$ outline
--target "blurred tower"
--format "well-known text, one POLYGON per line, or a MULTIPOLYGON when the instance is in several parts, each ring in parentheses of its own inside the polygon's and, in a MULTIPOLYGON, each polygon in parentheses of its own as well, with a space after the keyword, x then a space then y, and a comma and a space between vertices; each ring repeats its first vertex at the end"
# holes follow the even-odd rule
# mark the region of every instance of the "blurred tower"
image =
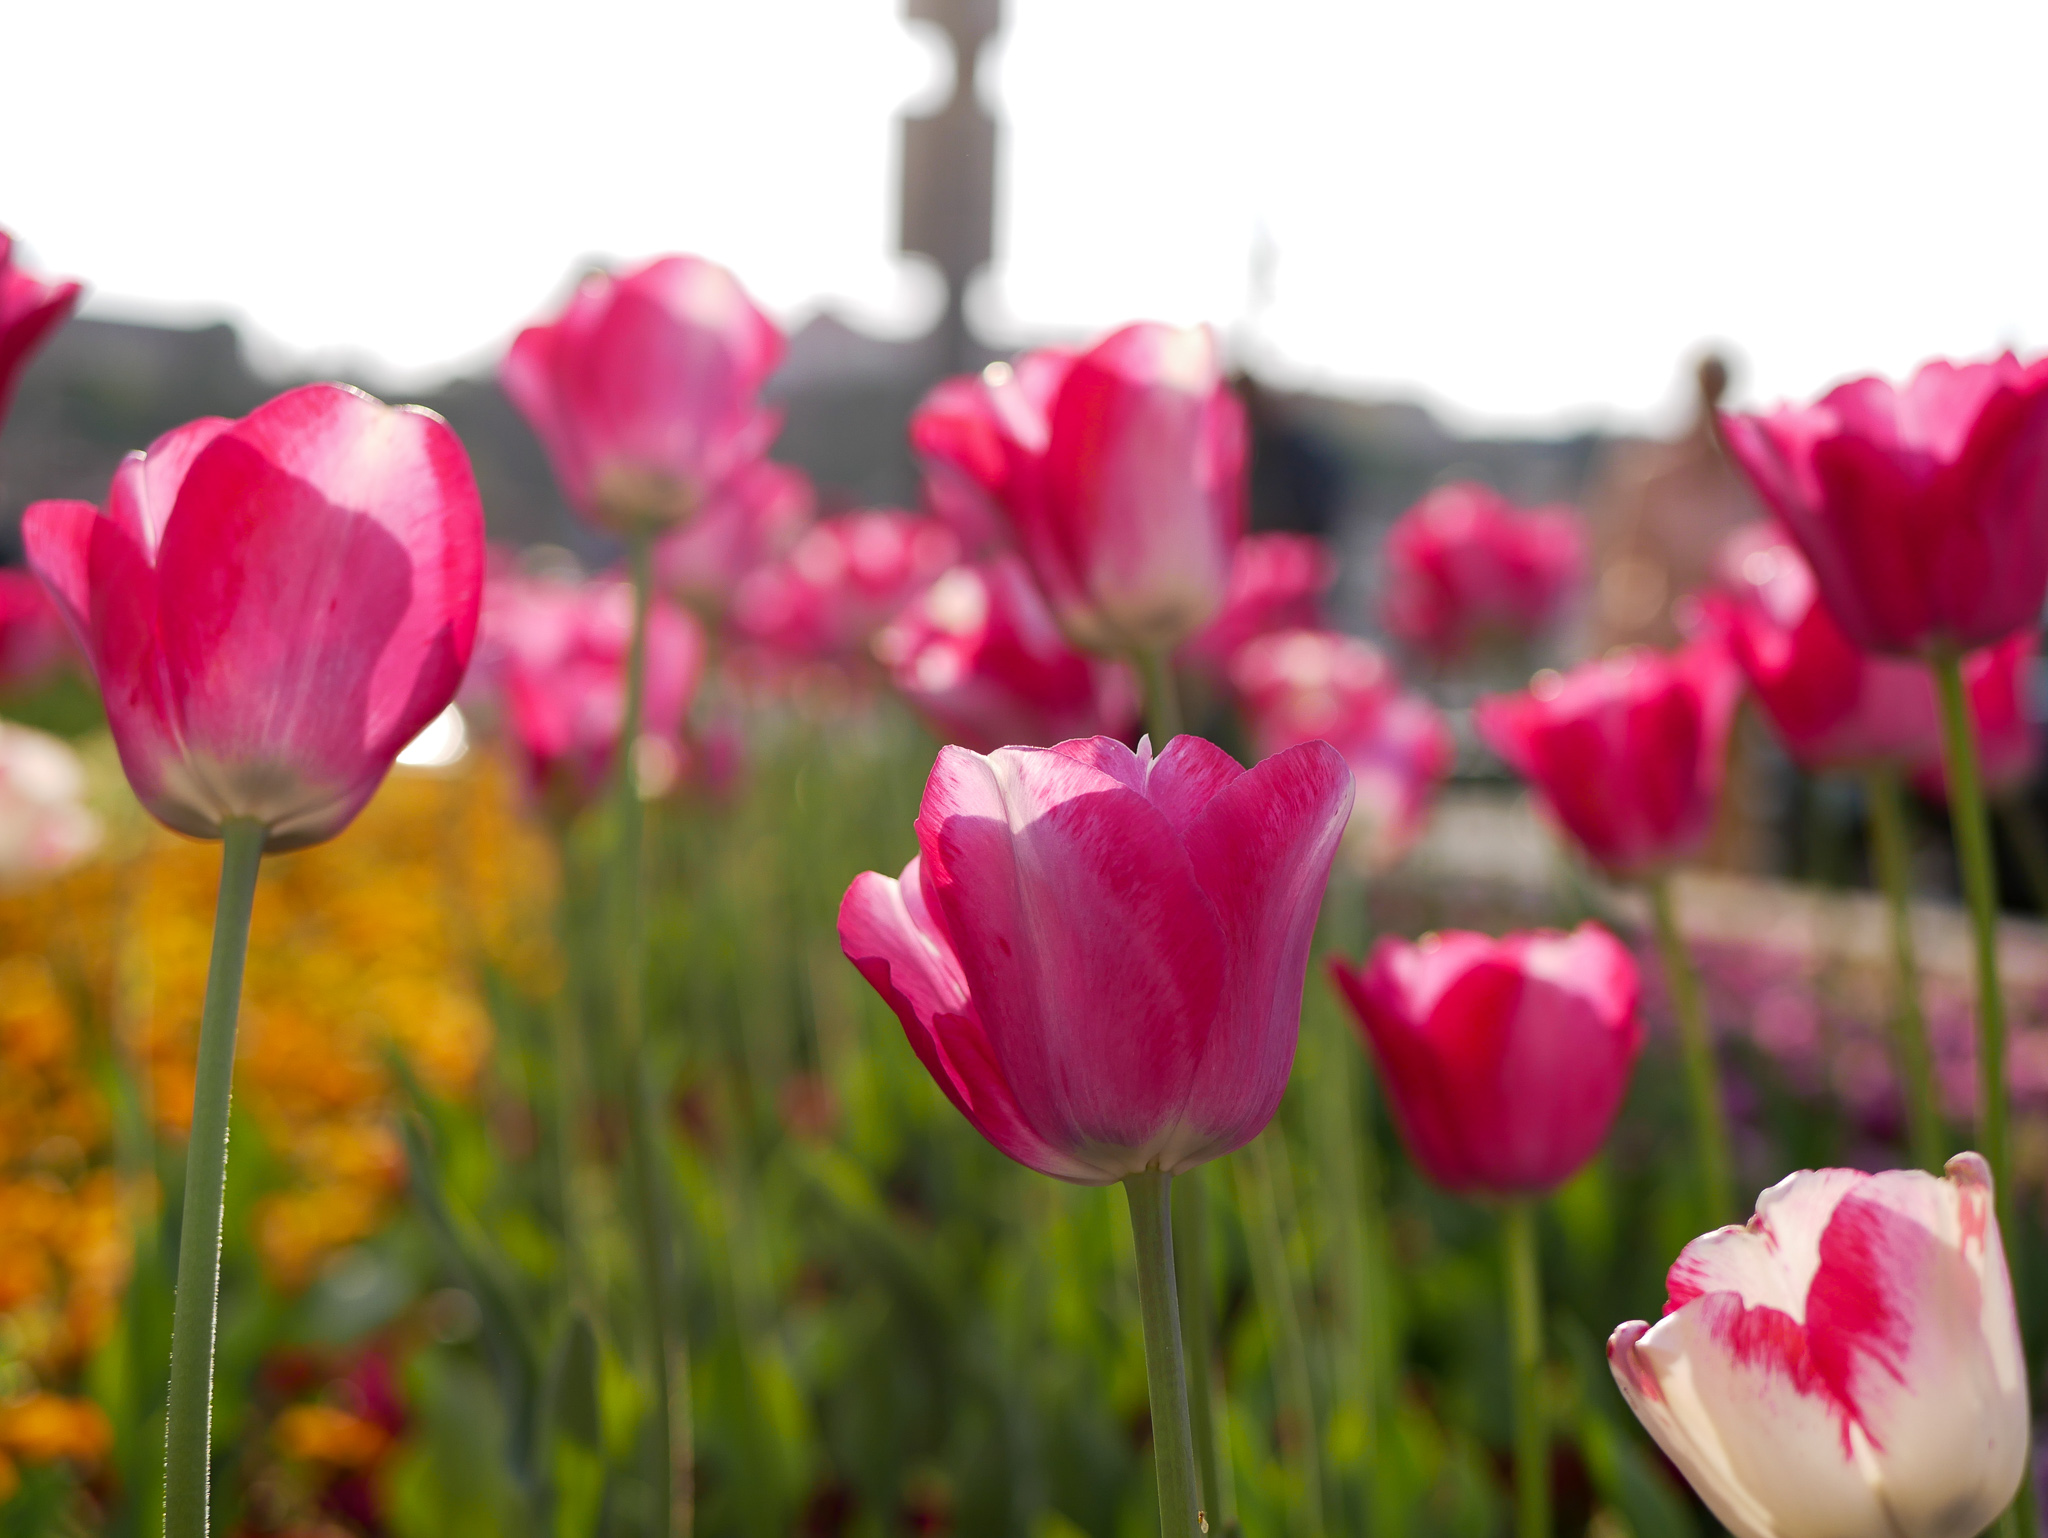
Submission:
POLYGON ((966 283, 992 256, 996 143, 996 125, 975 94, 976 67, 983 45, 1000 29, 1002 0, 906 0, 906 16, 935 24, 952 43, 955 63, 953 90, 948 100, 932 115, 903 120, 900 249, 932 258, 947 281, 946 303, 934 341, 937 365, 946 372, 968 371, 982 365, 984 350, 968 330, 963 310, 966 283))

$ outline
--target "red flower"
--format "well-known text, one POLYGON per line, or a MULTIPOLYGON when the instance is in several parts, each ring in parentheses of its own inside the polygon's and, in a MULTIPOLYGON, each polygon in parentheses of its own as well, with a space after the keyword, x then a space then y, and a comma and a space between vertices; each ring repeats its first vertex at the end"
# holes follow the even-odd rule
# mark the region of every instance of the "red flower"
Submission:
POLYGON ((1050 432, 1049 411, 1075 356, 1070 350, 1054 348, 1025 353, 1014 363, 994 362, 980 373, 946 379, 932 389, 911 415, 908 434, 923 471, 925 500, 931 511, 958 533, 969 556, 1008 546, 1015 540, 1005 501, 1017 466, 1032 466, 1043 456, 1050 432))
POLYGON ((1726 441, 1737 462, 1810 560, 1824 603, 1851 640, 1867 650, 1902 654, 1989 645, 2037 623, 2048 586, 2048 360, 2025 367, 2008 353, 1986 364, 1927 363, 1903 388, 1873 377, 1842 384, 1812 406, 1722 418, 1726 441))
POLYGON ((828 660, 860 655, 878 630, 960 558, 957 536, 935 519, 894 510, 872 510, 823 520, 810 527, 782 560, 753 572, 737 589, 730 615, 739 635, 791 660, 828 660))
POLYGON ((29 559, 91 659, 126 775, 143 805, 174 830, 218 838, 224 820, 250 817, 266 824, 272 851, 316 843, 342 830, 376 789, 399 751, 451 701, 467 667, 479 618, 484 521, 462 444, 439 417, 418 408, 391 408, 344 386, 317 383, 285 393, 239 421, 199 419, 127 458, 116 473, 104 513, 85 502, 37 502, 23 520, 29 559))
POLYGON ((736 472, 695 519, 660 539, 653 554, 659 583, 704 613, 719 614, 731 603, 736 586, 751 572, 785 555, 816 518, 816 496, 809 477, 800 469, 763 459, 736 472))
POLYGON ((1216 618, 1183 647, 1182 662, 1220 672, 1249 641, 1278 631, 1323 629, 1322 599, 1338 576, 1335 558, 1322 540, 1310 535, 1271 533, 1248 535, 1234 550, 1223 608, 1216 618))
POLYGON ((1670 655, 1641 647, 1560 675, 1541 673, 1527 693, 1483 699, 1475 717, 1482 736, 1532 787, 1549 814, 1604 868, 1619 876, 1639 875, 1695 853, 1709 834, 1724 776, 1728 736, 1740 688, 1740 676, 1721 643, 1708 637, 1670 655))
POLYGON ((1449 1191, 1503 1196, 1543 1194, 1567 1180, 1596 1153, 1618 1111, 1642 1040, 1636 967, 1627 949, 1599 925, 1588 923, 1568 935, 1546 930, 1513 934, 1499 940, 1466 931, 1433 934, 1414 944, 1391 936, 1380 941, 1364 968, 1333 960, 1332 970, 1381 1069, 1394 1114, 1410 1153, 1432 1180, 1449 1191))
POLYGON ((1489 487, 1469 482, 1441 486, 1405 512, 1390 531, 1386 545, 1382 616, 1389 634, 1441 662, 1457 660, 1490 640, 1531 640, 1556 621, 1584 576, 1585 540, 1579 515, 1567 506, 1520 509, 1489 487))
POLYGON ((500 367, 500 383, 543 441, 566 496, 584 515, 621 532, 672 527, 699 513, 733 475, 766 451, 780 419, 760 404, 759 391, 783 355, 784 336, 725 269, 695 256, 667 256, 618 277, 600 272, 585 279, 557 320, 521 331, 500 367))
POLYGON ((1349 774, 1332 748, 1308 743, 1245 770, 1208 742, 1183 735, 1158 757, 1103 738, 979 755, 952 746, 940 751, 916 822, 920 853, 896 880, 869 871, 854 880, 840 908, 843 950, 899 1016, 914 1049, 945 1095, 997 1149, 1032 1168, 1076 1182, 1102 1185, 1152 1167, 1174 1174, 1237 1148, 1261 1131, 1277 1107, 1292 1064, 1309 943, 1350 798, 1349 774))
POLYGON ((1125 736, 1137 721, 1137 685, 1124 665, 1075 652, 1052 619, 1021 561, 1011 555, 949 571, 877 636, 874 649, 897 687, 944 740, 984 752, 1008 745, 1047 745, 1081 735, 1125 736))
POLYGON ((0 229, 0 422, 4 422, 18 379, 35 352, 72 312, 83 289, 77 281, 40 279, 12 262, 12 236, 0 229))

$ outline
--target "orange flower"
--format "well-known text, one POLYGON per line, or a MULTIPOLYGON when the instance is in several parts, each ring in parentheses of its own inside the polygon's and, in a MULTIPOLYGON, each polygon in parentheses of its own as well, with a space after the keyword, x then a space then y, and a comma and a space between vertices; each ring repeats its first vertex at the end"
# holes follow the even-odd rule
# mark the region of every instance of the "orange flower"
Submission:
POLYGON ((44 1463, 65 1459, 94 1464, 107 1455, 112 1443, 112 1427, 104 1412, 93 1402, 45 1393, 36 1393, 0 1406, 0 1448, 28 1463, 44 1463))
POLYGON ((289 1407, 277 1417, 272 1433, 278 1449, 289 1458, 350 1470, 368 1467, 380 1457, 393 1440, 386 1429, 369 1420, 328 1405, 308 1404, 289 1407))

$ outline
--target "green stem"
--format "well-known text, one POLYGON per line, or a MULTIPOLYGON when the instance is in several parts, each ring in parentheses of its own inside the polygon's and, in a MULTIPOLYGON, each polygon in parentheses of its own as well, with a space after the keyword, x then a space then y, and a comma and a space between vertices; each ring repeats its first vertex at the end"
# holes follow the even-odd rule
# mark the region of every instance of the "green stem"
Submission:
MULTIPOLYGON (((2021 1293, 2017 1262, 2022 1251, 2010 1175, 2005 1064, 2005 1017, 1997 951, 1999 899, 1989 822, 1969 701, 1961 670, 1961 653, 1947 646, 1930 659, 1942 707, 1945 761, 1953 835, 1973 927, 1978 1003, 1978 1144, 1992 1169, 1998 1213, 2016 1294, 2021 1293)), ((2037 1531, 2030 1459, 2014 1504, 2001 1518, 2002 1533, 2037 1531)))
POLYGON ((615 977, 617 1020, 625 1070, 633 1208, 633 1237, 647 1319, 653 1388, 647 1476, 654 1505, 653 1533, 662 1538, 690 1529, 691 1449, 675 1446, 673 1429, 678 1418, 672 1397, 688 1393, 687 1367, 677 1360, 680 1346, 669 1325, 676 1292, 674 1256, 663 1172, 663 1149, 645 1047, 646 946, 642 812, 634 760, 644 712, 647 637, 652 596, 651 538, 637 534, 628 547, 634 604, 625 707, 616 754, 614 794, 615 845, 613 930, 618 952, 615 977))
POLYGON ((268 829, 255 819, 235 818, 222 824, 223 860, 207 985, 202 1012, 181 1219, 167 1408, 165 1538, 203 1538, 209 1528, 211 1416, 232 1076, 242 980, 257 878, 268 829))
POLYGON ((1697 977, 1677 923, 1669 875, 1660 873, 1650 881, 1649 892, 1667 987, 1679 1029, 1693 1122, 1700 1176, 1707 1205, 1707 1226, 1712 1227, 1734 1220, 1736 1212, 1727 1127, 1717 1067, 1697 977))
POLYGON ((2005 1080, 2005 1018, 1997 955, 1998 893, 1988 814, 1983 792, 1970 708, 1961 674, 1959 654, 1949 648, 1932 662, 1942 705, 1945 756, 1954 839, 1973 925, 1978 1003, 1978 1143, 1993 1172, 2002 1231, 2013 1235, 2005 1080))
POLYGON ((1524 1200, 1511 1203, 1503 1213, 1504 1258, 1512 1373, 1512 1399, 1517 1538, 1549 1538, 1551 1523, 1547 1434, 1541 1384, 1543 1359, 1541 1287, 1534 1202, 1524 1200))
POLYGON ((1194 1450, 1176 1294, 1169 1175, 1154 1169, 1125 1177, 1136 1249, 1162 1538, 1189 1538, 1208 1529, 1197 1495, 1194 1450))
POLYGON ((1270 1129, 1241 1149, 1234 1160, 1256 1295, 1269 1330, 1277 1399, 1289 1424, 1283 1446, 1301 1493, 1299 1530, 1317 1538, 1325 1531, 1319 1443, 1321 1424, 1315 1413, 1306 1344, 1287 1258, 1276 1181, 1271 1162, 1277 1131, 1270 1129))
POLYGON ((1178 688, 1170 653, 1162 650, 1140 651, 1135 658, 1143 683, 1146 728, 1152 739, 1154 751, 1161 752, 1182 730, 1182 716, 1178 688))
POLYGON ((1906 811, 1897 768, 1887 765, 1872 769, 1865 777, 1875 862, 1887 903, 1897 994, 1894 1021, 1897 1070, 1906 1104, 1912 1159, 1923 1169, 1938 1173, 1943 1168, 1945 1139, 1924 1020, 1920 982, 1911 923, 1911 872, 1906 811))
POLYGON ((1214 1409, 1214 1354, 1208 1251, 1209 1211, 1203 1172, 1199 1167, 1180 1176, 1172 1197, 1176 1208, 1174 1234, 1177 1289, 1186 1358, 1192 1433, 1197 1459, 1200 1507, 1215 1525, 1227 1519, 1219 1470, 1219 1454, 1214 1409))

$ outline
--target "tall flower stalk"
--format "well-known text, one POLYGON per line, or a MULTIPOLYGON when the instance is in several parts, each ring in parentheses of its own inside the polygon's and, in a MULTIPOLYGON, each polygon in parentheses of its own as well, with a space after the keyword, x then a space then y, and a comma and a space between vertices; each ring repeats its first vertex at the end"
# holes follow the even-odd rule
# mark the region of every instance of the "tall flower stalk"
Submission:
POLYGON ((1869 771, 1865 778, 1875 862, 1886 901, 1894 964, 1894 1023, 1896 1070, 1906 1107, 1911 1151, 1915 1164, 1931 1172, 1943 1168, 1944 1134, 1925 1023, 1912 923, 1910 854, 1904 798, 1897 769, 1887 765, 1869 771))
POLYGON ((630 539, 628 557, 633 595, 633 619, 613 794, 614 845, 612 890, 617 1030, 626 1077, 633 1239, 644 1304, 652 1386, 648 1479, 654 1506, 654 1531, 663 1537, 690 1528, 692 1454, 675 1437, 677 1421, 688 1426, 688 1414, 676 1415, 676 1396, 688 1393, 687 1361, 670 1319, 676 1304, 676 1271, 663 1142, 646 1055, 646 960, 644 826, 635 760, 644 706, 649 618, 653 604, 651 538, 642 533, 630 539))
POLYGON ((1551 1531, 1548 1436, 1542 1393, 1542 1301, 1535 1204, 1527 1199, 1511 1202, 1502 1213, 1504 1271, 1511 1358, 1511 1390, 1515 1492, 1516 1538, 1548 1538, 1551 1531))
POLYGON ((1648 883, 1654 928, 1673 1014, 1678 1025, 1701 1194, 1709 1223, 1728 1221, 1735 1215, 1729 1137, 1718 1067, 1698 976, 1680 929, 1670 876, 1660 873, 1648 883))
POLYGON ((1210 1529, 1200 1503, 1176 1285, 1170 1192, 1172 1176, 1156 1170, 1148 1170, 1125 1177, 1136 1249, 1161 1528, 1164 1538, 1179 1538, 1210 1529))
POLYGON ((167 1408, 165 1538, 205 1538, 210 1511, 211 1417, 232 1077, 243 974, 258 874, 267 831, 255 818, 239 817, 222 824, 223 862, 201 1022, 180 1229, 167 1408))

